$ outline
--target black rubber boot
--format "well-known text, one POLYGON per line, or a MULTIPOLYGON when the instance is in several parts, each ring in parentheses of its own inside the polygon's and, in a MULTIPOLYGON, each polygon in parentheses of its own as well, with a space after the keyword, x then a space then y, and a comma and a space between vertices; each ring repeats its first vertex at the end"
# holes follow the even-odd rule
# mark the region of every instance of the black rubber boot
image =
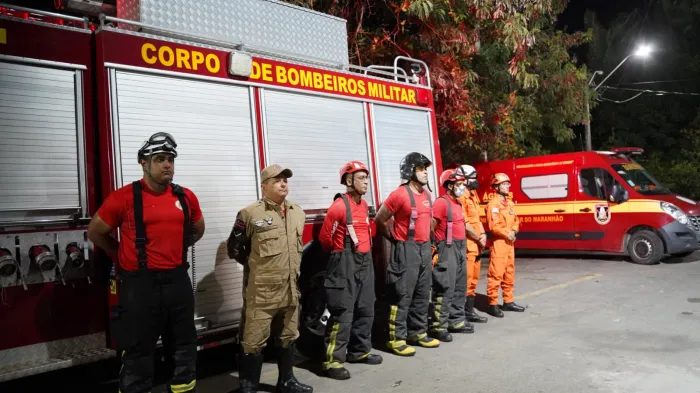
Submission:
POLYGON ((243 353, 240 355, 239 370, 239 388, 238 392, 243 393, 258 393, 259 383, 261 374, 261 370, 264 358, 263 353, 243 353))
POLYGON ((524 312, 525 308, 514 303, 515 302, 512 302, 508 303, 504 303, 502 307, 500 308, 504 311, 523 312, 524 312))
POLYGON ((475 332, 474 326, 467 321, 465 321, 465 324, 458 328, 451 327, 447 330, 451 333, 467 334, 471 334, 475 332))
POLYGON ((491 305, 488 310, 488 313, 493 316, 499 318, 503 318, 504 316, 503 312, 501 310, 498 305, 491 305))
POLYGON ((350 372, 345 368, 344 367, 341 367, 337 368, 330 368, 326 370, 325 371, 326 376, 329 378, 337 380, 346 380, 351 378, 350 372))
POLYGON ((465 307, 467 321, 475 323, 485 323, 489 320, 487 318, 479 315, 475 312, 474 308, 475 300, 475 296, 468 296, 465 307))
POLYGON ((356 359, 349 355, 347 357, 347 362, 350 363, 362 363, 370 365, 378 365, 382 363, 383 359, 381 355, 375 354, 370 354, 365 357, 358 359, 356 359))
POLYGON ((451 334, 446 330, 441 330, 439 331, 434 331, 430 333, 430 336, 442 342, 452 342, 453 338, 451 334))
POLYGON ((312 393, 314 389, 310 386, 302 384, 296 379, 293 373, 295 346, 293 342, 288 348, 279 348, 278 359, 278 365, 279 375, 276 388, 278 393, 312 393))

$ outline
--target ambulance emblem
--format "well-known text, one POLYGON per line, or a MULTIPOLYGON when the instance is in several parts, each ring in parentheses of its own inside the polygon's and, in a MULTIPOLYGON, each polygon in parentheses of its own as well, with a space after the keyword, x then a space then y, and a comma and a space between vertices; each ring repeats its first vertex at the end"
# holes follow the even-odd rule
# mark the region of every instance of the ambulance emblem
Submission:
POLYGON ((594 215, 595 219, 599 224, 604 225, 610 222, 611 216, 610 207, 606 204, 599 204, 595 206, 594 211, 594 215))

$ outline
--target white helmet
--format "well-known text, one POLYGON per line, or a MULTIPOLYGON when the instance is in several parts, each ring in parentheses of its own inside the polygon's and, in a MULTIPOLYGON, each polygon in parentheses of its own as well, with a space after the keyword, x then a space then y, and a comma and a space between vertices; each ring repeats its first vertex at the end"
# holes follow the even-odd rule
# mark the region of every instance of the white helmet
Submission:
POLYGON ((473 166, 469 165, 462 165, 457 168, 457 171, 461 173, 464 177, 468 179, 477 177, 477 172, 475 168, 473 166))
POLYGON ((145 159, 145 157, 161 153, 166 153, 171 154, 175 157, 177 157, 177 144, 171 134, 163 132, 157 132, 144 142, 138 153, 138 160, 145 159))

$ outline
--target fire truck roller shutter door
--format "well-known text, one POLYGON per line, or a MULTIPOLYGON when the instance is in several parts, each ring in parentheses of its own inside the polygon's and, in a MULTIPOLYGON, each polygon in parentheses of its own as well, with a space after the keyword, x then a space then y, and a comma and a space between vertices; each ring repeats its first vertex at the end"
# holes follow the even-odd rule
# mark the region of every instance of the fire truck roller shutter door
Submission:
MULTIPOLYGON (((294 180, 288 198, 303 207, 304 210, 317 209, 326 209, 339 189, 338 169, 346 162, 353 161, 370 162, 363 104, 359 102, 294 93, 269 90, 263 92, 267 158, 284 166, 295 168, 294 180)), ((363 197, 370 206, 374 206, 372 186, 371 182, 368 191, 363 197)))
MULTIPOLYGON (((410 152, 418 152, 426 156, 431 162, 435 162, 433 151, 431 124, 429 112, 381 105, 374 105, 374 131, 375 135, 379 177, 381 192, 380 197, 384 200, 400 183, 398 172, 400 163, 404 156, 410 152)), ((431 194, 434 201, 437 194, 437 180, 436 165, 431 165, 428 171, 429 177, 429 184, 433 191, 431 194)))
POLYGON ((82 118, 76 123, 77 104, 80 96, 76 97, 76 75, 82 76, 80 71, 6 63, 0 62, 0 139, 2 143, 0 150, 0 210, 70 209, 74 211, 81 206, 81 186, 85 181, 79 165, 83 152, 79 153, 82 136, 77 131, 82 129, 82 118), (37 151, 45 151, 51 155, 50 164, 38 171, 33 157, 37 151))
POLYGON ((221 243, 226 241, 238 210, 258 198, 249 89, 231 85, 152 75, 117 71, 110 85, 116 87, 116 101, 112 104, 119 126, 114 130, 119 139, 119 151, 115 152, 121 164, 115 169, 124 183, 142 178, 142 171, 133 154, 152 133, 160 131, 170 133, 178 143, 178 156, 175 161, 174 183, 184 184, 197 194, 204 217, 214 218, 207 220, 207 229, 202 239, 196 244, 194 265, 188 255, 197 286, 195 317, 202 317, 214 324, 231 324, 239 320, 238 311, 243 307, 242 292, 243 269, 236 263, 227 261, 225 254, 218 252, 221 243))

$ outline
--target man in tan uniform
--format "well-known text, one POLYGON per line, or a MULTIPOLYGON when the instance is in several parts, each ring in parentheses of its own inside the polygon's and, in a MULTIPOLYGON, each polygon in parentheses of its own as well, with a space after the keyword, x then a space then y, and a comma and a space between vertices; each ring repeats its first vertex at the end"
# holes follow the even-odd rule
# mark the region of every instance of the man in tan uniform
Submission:
POLYGON ((239 367, 240 391, 244 393, 257 393, 263 360, 262 350, 270 336, 273 319, 283 319, 282 331, 276 339, 279 347, 278 362, 279 375, 276 392, 291 393, 311 393, 313 388, 298 382, 293 373, 293 366, 295 342, 298 337, 298 319, 299 293, 297 280, 299 275, 301 258, 303 248, 302 237, 306 215, 300 206, 286 199, 288 192, 288 178, 292 177, 292 171, 275 164, 263 169, 261 176, 263 198, 249 205, 239 212, 227 245, 229 257, 244 265, 246 271, 243 294, 244 300, 241 341, 243 350, 239 367))

